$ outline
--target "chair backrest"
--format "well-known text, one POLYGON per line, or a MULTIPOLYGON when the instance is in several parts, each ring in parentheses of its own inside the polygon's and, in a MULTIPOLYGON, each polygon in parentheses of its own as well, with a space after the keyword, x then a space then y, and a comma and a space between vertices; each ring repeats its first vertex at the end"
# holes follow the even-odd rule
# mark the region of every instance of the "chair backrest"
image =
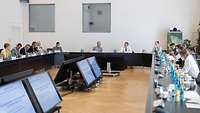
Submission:
POLYGON ((0 54, 1 52, 1 51, 4 49, 0 49, 0 54))
POLYGON ((53 51, 53 48, 47 48, 47 52, 52 51, 53 51))

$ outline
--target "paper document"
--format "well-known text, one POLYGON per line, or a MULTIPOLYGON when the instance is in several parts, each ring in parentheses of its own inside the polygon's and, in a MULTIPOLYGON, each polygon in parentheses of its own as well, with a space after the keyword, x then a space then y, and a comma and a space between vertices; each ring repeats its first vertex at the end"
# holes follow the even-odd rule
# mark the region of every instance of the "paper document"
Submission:
POLYGON ((190 99, 192 100, 188 100, 187 103, 200 104, 200 99, 190 99))
POLYGON ((156 99, 153 103, 154 108, 155 107, 159 107, 158 106, 162 105, 163 100, 161 99, 157 100, 156 99))
POLYGON ((200 104, 196 104, 186 103, 186 107, 189 108, 191 108, 200 109, 200 104))
POLYGON ((195 91, 186 91, 184 95, 186 99, 200 99, 200 98, 199 94, 195 91))

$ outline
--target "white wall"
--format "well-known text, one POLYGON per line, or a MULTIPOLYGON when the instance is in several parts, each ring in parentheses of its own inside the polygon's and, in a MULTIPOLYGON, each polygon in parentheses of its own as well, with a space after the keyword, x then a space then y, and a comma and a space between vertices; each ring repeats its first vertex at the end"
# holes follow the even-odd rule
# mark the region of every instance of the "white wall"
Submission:
POLYGON ((129 41, 136 52, 140 52, 144 49, 151 51, 153 45, 155 40, 161 40, 164 48, 166 45, 166 33, 169 27, 176 26, 182 30, 184 34, 184 38, 194 39, 197 33, 196 32, 197 26, 200 20, 200 0, 30 0, 32 4, 37 3, 56 3, 56 33, 28 33, 28 6, 24 7, 24 31, 23 38, 25 42, 30 42, 34 40, 40 40, 45 47, 53 46, 56 41, 60 41, 64 49, 70 51, 80 51, 80 48, 84 48, 86 51, 90 48, 95 45, 98 40, 102 41, 103 46, 105 51, 111 51, 114 49, 119 49, 124 41, 129 41), (82 2, 87 3, 103 3, 107 2, 111 3, 111 33, 82 33, 82 2))
POLYGON ((22 5, 24 4, 20 4, 19 0, 5 0, 0 3, 0 15, 1 13, 0 20, 0 48, 2 48, 4 43, 7 42, 13 44, 11 45, 15 45, 17 42, 21 42, 22 40, 22 26, 23 28, 22 21, 22 5))

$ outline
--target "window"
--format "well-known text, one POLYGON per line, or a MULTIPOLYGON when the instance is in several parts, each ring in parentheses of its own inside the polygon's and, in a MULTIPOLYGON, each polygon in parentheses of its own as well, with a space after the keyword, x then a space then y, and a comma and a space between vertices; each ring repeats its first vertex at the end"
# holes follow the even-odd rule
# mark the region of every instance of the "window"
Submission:
POLYGON ((55 5, 53 4, 30 4, 29 9, 29 32, 55 32, 55 5))
POLYGON ((99 32, 106 33, 111 32, 111 4, 109 3, 98 3, 92 4, 88 3, 90 4, 83 4, 83 25, 82 23, 83 32, 89 33, 92 32, 99 32))

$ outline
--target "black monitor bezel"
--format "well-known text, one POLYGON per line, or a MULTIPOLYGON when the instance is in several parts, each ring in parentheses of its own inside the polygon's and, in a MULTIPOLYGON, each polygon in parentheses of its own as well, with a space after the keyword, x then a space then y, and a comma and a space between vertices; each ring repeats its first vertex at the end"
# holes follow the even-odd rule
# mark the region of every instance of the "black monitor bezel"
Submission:
POLYGON ((2 84, 7 84, 20 80, 22 80, 32 75, 33 73, 33 69, 28 69, 30 70, 25 70, 20 72, 8 75, 1 77, 1 84, 4 85, 2 84))

